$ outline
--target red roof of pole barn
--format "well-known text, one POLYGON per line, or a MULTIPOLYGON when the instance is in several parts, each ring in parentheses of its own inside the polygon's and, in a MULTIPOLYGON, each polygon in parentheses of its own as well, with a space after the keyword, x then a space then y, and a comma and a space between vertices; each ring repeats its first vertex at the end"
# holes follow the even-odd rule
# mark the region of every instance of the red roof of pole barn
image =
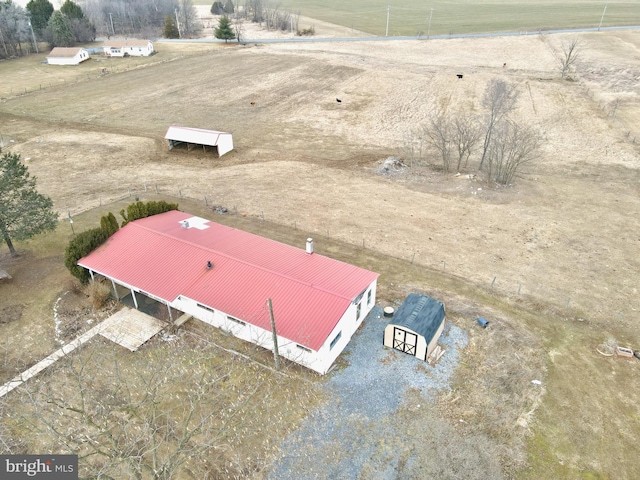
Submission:
POLYGON ((271 297, 278 335, 317 351, 323 344, 352 301, 377 278, 378 274, 355 266, 255 235, 178 211, 172 211, 131 222, 110 237, 105 244, 78 261, 79 265, 169 302, 173 301, 180 295, 269 331, 271 327, 266 301, 271 297))

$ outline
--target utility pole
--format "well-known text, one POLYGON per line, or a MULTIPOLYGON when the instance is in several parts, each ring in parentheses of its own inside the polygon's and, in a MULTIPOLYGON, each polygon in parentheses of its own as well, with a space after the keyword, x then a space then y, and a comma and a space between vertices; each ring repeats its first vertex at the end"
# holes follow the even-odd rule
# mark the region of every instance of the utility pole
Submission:
POLYGON ((175 9, 174 10, 175 15, 176 23, 179 33, 179 38, 181 38, 182 37, 181 32, 179 20, 178 14, 178 10, 177 8, 175 9))
POLYGON ((273 350, 274 354, 275 366, 276 370, 279 370, 280 364, 279 358, 277 336, 275 322, 273 311, 271 298, 268 298, 267 302, 268 306, 271 323, 273 342, 273 350))
POLYGON ((429 40, 430 34, 430 29, 432 17, 434 9, 433 6, 430 10, 430 15, 428 25, 428 30, 427 37, 429 40))
POLYGON ((387 13, 386 28, 385 37, 388 37, 389 23, 390 10, 390 6, 388 6, 387 9, 387 13))
POLYGON ((39 53, 37 44, 34 32, 32 26, 31 22, 32 21, 28 20, 28 24, 30 28, 31 31, 34 44, 35 51, 37 54, 39 53))
POLYGON ((113 24, 112 13, 109 13, 110 20, 112 32, 112 35, 115 35, 114 26, 113 24))
POLYGON ((598 31, 600 31, 601 26, 606 12, 607 6, 605 5, 601 19, 599 24, 598 31))
POLYGON ((5 53, 6 58, 8 58, 9 57, 5 41, 4 42, 4 38, 2 34, 2 30, 0 28, 0 39, 2 42, 5 53))

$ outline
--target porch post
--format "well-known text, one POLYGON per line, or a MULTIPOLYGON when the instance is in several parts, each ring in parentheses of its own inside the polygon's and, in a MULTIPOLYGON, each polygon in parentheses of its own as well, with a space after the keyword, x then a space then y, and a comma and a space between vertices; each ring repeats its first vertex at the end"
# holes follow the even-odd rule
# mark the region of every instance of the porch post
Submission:
POLYGON ((135 292, 132 288, 131 290, 132 296, 134 303, 136 309, 139 310, 138 305, 136 297, 135 292))

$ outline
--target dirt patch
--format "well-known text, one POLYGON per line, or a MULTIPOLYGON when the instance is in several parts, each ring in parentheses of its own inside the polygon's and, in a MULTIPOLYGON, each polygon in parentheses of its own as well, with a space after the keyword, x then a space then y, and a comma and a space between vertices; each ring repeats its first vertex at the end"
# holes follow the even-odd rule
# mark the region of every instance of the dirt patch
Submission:
POLYGON ((21 319, 24 309, 24 305, 20 304, 15 304, 13 305, 0 306, 0 323, 9 323, 17 321, 21 319))

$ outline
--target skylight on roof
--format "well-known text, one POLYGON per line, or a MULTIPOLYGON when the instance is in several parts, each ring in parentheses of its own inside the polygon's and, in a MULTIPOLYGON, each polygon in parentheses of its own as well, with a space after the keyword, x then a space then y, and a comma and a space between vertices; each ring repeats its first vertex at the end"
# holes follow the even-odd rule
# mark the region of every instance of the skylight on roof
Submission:
POLYGON ((204 230, 209 228, 209 225, 206 224, 209 223, 209 220, 199 217, 194 216, 186 219, 179 222, 183 228, 195 228, 199 230, 204 230))

